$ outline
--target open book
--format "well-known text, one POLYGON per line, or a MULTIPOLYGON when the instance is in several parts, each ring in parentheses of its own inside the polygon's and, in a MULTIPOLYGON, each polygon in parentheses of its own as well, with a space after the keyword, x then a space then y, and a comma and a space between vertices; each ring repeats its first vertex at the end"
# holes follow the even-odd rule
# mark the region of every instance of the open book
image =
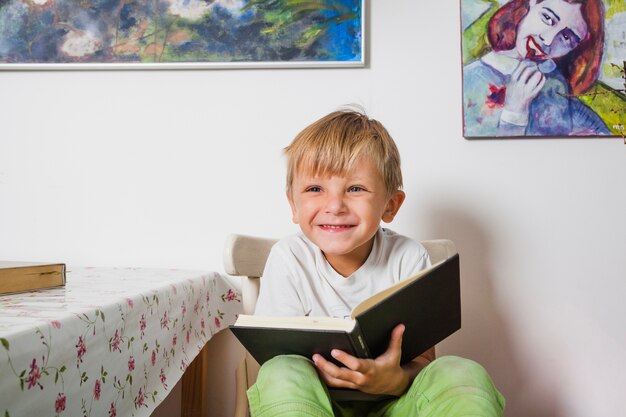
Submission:
POLYGON ((456 331, 461 327, 459 256, 457 254, 444 261, 367 298, 354 308, 350 318, 261 316, 241 315, 230 329, 252 356, 261 364, 277 355, 296 354, 311 358, 315 352, 334 362, 330 354, 331 349, 339 349, 359 358, 374 358, 385 352, 388 346, 392 329, 401 322, 406 327, 403 338, 401 364, 408 362, 456 331))

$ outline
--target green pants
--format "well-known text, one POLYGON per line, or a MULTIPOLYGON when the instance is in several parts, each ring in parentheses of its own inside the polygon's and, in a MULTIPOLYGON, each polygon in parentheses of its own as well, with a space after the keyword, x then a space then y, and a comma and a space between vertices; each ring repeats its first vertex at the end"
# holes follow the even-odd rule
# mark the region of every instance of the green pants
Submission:
POLYGON ((325 385, 319 378, 311 361, 303 357, 290 355, 276 357, 262 365, 256 384, 248 390, 251 417, 305 416, 328 417, 336 416, 347 417, 367 416, 374 417, 501 417, 505 401, 482 366, 470 360, 452 356, 444 356, 434 361, 419 373, 406 393, 402 397, 376 402, 353 401, 349 402, 337 402, 332 400, 325 385))

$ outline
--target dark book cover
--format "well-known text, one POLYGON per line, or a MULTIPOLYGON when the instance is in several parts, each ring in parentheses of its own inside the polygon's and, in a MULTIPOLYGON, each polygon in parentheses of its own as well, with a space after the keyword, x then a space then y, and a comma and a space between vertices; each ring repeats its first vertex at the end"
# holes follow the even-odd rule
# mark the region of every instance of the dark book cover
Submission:
POLYGON ((373 358, 387 351, 392 329, 399 324, 404 324, 406 328, 403 336, 401 364, 410 361, 461 328, 460 270, 459 255, 457 254, 437 265, 429 272, 386 299, 355 317, 373 358))

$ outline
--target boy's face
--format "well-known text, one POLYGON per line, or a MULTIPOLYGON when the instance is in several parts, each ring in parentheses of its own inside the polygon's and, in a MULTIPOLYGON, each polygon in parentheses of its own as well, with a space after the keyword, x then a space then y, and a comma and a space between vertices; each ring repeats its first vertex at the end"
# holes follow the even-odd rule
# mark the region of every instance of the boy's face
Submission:
POLYGON ((364 263, 372 248, 373 240, 381 221, 391 222, 404 200, 405 194, 401 191, 396 191, 389 197, 383 178, 369 158, 364 158, 357 162, 352 170, 344 176, 316 177, 297 172, 293 179, 292 193, 288 198, 292 210, 294 223, 298 224, 305 235, 321 249, 329 263, 341 274, 345 276, 349 275, 364 263))

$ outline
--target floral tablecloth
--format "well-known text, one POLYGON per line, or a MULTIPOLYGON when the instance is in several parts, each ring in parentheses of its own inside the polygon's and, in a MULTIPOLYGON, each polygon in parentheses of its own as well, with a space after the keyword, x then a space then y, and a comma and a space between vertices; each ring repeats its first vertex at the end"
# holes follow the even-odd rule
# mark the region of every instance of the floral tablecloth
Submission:
POLYGON ((119 417, 149 415, 181 377, 186 368, 213 334, 233 323, 241 308, 240 296, 226 276, 217 273, 159 269, 107 268, 68 268, 66 287, 0 297, 0 417, 89 416, 119 417))

